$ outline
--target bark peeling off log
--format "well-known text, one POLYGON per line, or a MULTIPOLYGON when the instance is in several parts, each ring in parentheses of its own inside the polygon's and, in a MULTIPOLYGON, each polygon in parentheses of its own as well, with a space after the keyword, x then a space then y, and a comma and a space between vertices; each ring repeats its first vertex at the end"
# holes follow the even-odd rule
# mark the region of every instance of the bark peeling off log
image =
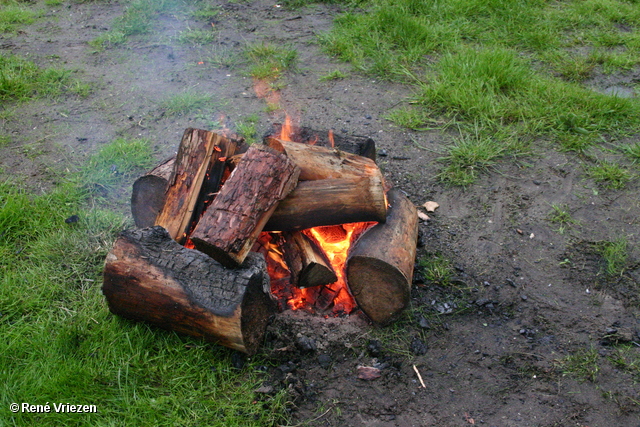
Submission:
POLYGON ((264 259, 260 254, 251 253, 239 269, 226 269, 206 255, 198 251, 185 248, 174 241, 162 227, 153 227, 140 230, 130 230, 122 233, 107 258, 105 266, 103 292, 113 313, 130 319, 147 321, 163 328, 203 338, 250 354, 255 352, 262 340, 267 323, 275 308, 269 296, 269 280, 264 259))

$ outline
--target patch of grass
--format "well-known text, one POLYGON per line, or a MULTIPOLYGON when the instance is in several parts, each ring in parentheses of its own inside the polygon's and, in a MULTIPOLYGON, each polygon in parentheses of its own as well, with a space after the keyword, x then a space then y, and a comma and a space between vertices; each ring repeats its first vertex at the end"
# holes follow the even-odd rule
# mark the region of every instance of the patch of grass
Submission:
POLYGON ((440 254, 429 254, 419 259, 418 266, 422 271, 424 277, 429 283, 441 285, 448 285, 453 275, 453 266, 450 260, 440 254))
POLYGON ((618 164, 606 161, 602 161, 588 170, 588 175, 596 182, 607 188, 616 189, 624 188, 627 183, 633 178, 629 171, 618 164))
POLYGON ((332 81, 339 80, 346 78, 347 76, 345 73, 340 70, 335 70, 333 71, 320 77, 318 81, 324 81, 324 82, 328 81, 332 81))
MULTIPOLYGON (((515 2, 502 0, 480 1, 460 0, 450 1, 380 0, 366 3, 366 13, 349 12, 338 17, 332 31, 321 36, 321 43, 329 53, 351 63, 356 70, 383 78, 405 82, 416 86, 416 95, 410 99, 414 105, 412 109, 399 109, 388 115, 396 123, 416 130, 422 128, 426 117, 445 118, 466 128, 474 126, 522 140, 541 137, 558 143, 560 150, 582 152, 612 137, 637 132, 640 128, 640 101, 596 93, 578 84, 596 71, 612 72, 633 68, 640 60, 640 37, 634 29, 640 19, 637 7, 623 0, 603 0, 584 2, 562 2, 558 4, 533 0, 515 2)), ((449 181, 467 185, 475 179, 476 173, 462 173, 460 168, 446 169, 441 172, 449 181)))
POLYGON ((42 69, 36 66, 33 62, 25 60, 16 56, 7 56, 0 54, 0 100, 23 100, 43 96, 55 96, 60 94, 67 88, 70 81, 70 72, 66 70, 54 68, 42 69))
POLYGON ((210 30, 201 30, 197 29, 195 30, 188 30, 180 33, 178 37, 178 41, 183 44, 202 45, 210 44, 214 42, 217 37, 217 33, 210 30))
POLYGON ((161 103, 161 107, 165 109, 169 115, 183 115, 202 110, 209 106, 213 106, 213 96, 208 94, 200 93, 192 89, 189 89, 185 91, 169 97, 161 103))
MULTIPOLYGON (((214 426, 256 426, 286 424, 284 391, 268 398, 256 396, 253 391, 262 381, 256 366, 264 362, 256 358, 240 371, 232 367, 232 351, 224 348, 119 318, 108 311, 100 287, 104 259, 119 231, 129 224, 122 216, 90 205, 87 199, 88 193, 81 184, 86 176, 99 175, 103 167, 111 163, 127 168, 146 164, 126 143, 116 142, 105 147, 88 162, 78 178, 67 179, 47 193, 33 194, 10 183, 0 183, 0 333, 4 338, 0 343, 0 405, 6 408, 13 402, 29 401, 41 405, 51 402, 96 405, 98 414, 83 414, 83 423, 94 425, 155 425, 160 426, 204 424, 214 426), (76 214, 80 220, 69 225, 64 220, 76 214)), ((14 426, 48 426, 77 424, 77 414, 47 413, 10 414, 7 409, 2 420, 14 426)))
POLYGON ((404 107, 391 111, 385 115, 385 118, 400 126, 419 131, 434 128, 427 125, 430 123, 434 123, 435 121, 429 113, 423 109, 415 108, 408 108, 404 107))
POLYGON ((628 254, 628 242, 626 238, 622 237, 610 242, 602 242, 598 245, 598 249, 605 263, 605 267, 604 271, 608 277, 622 276, 627 266, 628 254))
POLYGON ((608 358, 615 368, 630 373, 636 381, 640 381, 640 354, 634 346, 628 346, 630 347, 617 348, 614 354, 608 357, 608 358))
POLYGON ((280 46, 268 43, 261 43, 250 46, 246 49, 245 54, 248 59, 252 64, 249 71, 251 77, 262 80, 269 80, 271 81, 279 79, 285 71, 293 69, 297 61, 297 50, 284 46, 280 46))
POLYGON ((11 143, 12 139, 11 136, 4 134, 0 134, 0 148, 3 148, 7 146, 11 143))
POLYGON ((198 7, 190 13, 190 16, 197 19, 205 20, 210 21, 220 15, 221 10, 220 6, 215 5, 205 2, 201 2, 196 5, 198 7))
POLYGON ((565 375, 571 375, 576 377, 581 380, 595 381, 600 370, 599 361, 599 356, 596 348, 590 348, 579 350, 559 361, 559 363, 565 375))
POLYGON ((627 144, 621 147, 623 153, 635 163, 637 163, 640 159, 640 142, 636 142, 631 144, 627 144))
POLYGON ((257 142, 257 124, 259 123, 260 119, 258 115, 256 114, 245 117, 236 124, 236 128, 238 133, 245 138, 245 141, 249 144, 253 144, 257 142))
POLYGON ((547 216, 547 220, 559 226, 557 231, 563 234, 567 227, 571 225, 579 224, 579 222, 573 218, 569 211, 567 206, 558 206, 560 205, 552 205, 552 210, 547 216))
POLYGON ((7 33, 16 31, 21 25, 26 25, 34 22, 36 18, 41 14, 36 10, 16 1, 6 2, 0 3, 0 33, 7 33))
POLYGON ((154 163, 152 155, 153 153, 149 141, 142 139, 131 139, 119 138, 114 141, 89 158, 84 164, 81 173, 82 177, 81 181, 85 186, 91 190, 100 189, 110 191, 125 179, 132 179, 146 169, 150 168, 154 163))
POLYGON ((472 135, 468 134, 464 134, 455 140, 454 144, 445 147, 446 155, 439 158, 437 160, 446 164, 437 176, 442 182, 453 185, 462 186, 467 186, 475 182, 480 172, 486 171, 497 162, 497 160, 504 156, 513 150, 513 146, 498 139, 494 139, 480 134, 477 132, 472 135))

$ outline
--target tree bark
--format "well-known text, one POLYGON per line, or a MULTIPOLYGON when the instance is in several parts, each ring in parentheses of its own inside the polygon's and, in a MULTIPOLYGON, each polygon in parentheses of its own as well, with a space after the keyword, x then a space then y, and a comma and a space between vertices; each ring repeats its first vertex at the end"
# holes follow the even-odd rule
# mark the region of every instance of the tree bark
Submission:
POLYGON ((252 146, 245 154, 212 203, 201 218, 190 237, 197 249, 207 254, 226 266, 236 266, 242 263, 256 241, 279 202, 291 192, 298 182, 299 168, 283 154, 265 147, 252 146))
POLYGON ((288 232, 282 233, 284 241, 282 247, 284 254, 284 258, 291 273, 291 280, 292 284, 300 288, 305 288, 330 284, 336 282, 338 278, 329 261, 323 251, 319 248, 315 242, 299 231, 288 232))
POLYGON ((195 250, 184 248, 172 239, 164 228, 158 226, 149 228, 123 231, 106 258, 102 291, 106 298, 111 312, 122 317, 149 322, 163 328, 206 339, 249 354, 255 353, 262 341, 269 318, 274 312, 275 306, 269 295, 269 279, 264 258, 259 254, 252 253, 238 270, 227 269, 206 255, 195 250))
POLYGON ((373 160, 358 155, 345 152, 338 149, 281 140, 274 138, 265 138, 265 145, 284 153, 301 169, 300 176, 301 181, 335 178, 345 179, 371 177, 382 180, 381 172, 373 160))
POLYGON ((385 324, 396 318, 409 302, 413 271, 416 253, 418 222, 417 209, 400 190, 392 189, 387 194, 390 206, 386 223, 377 225, 366 231, 358 240, 350 251, 346 271, 349 288, 360 308, 374 323, 385 324))
POLYGON ((301 181, 293 192, 279 204, 265 227, 265 231, 275 231, 298 230, 319 226, 334 225, 357 222, 385 222, 387 215, 387 205, 383 182, 380 177, 374 177, 339 179, 326 179, 311 181, 301 181))

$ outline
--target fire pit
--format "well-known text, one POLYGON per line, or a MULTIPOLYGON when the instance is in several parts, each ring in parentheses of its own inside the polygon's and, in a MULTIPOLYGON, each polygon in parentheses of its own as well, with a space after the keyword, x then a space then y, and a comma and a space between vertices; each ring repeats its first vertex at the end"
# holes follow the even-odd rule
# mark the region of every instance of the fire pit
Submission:
POLYGON ((375 324, 392 322, 408 303, 416 250, 417 210, 401 191, 387 188, 381 173, 375 162, 375 143, 368 137, 339 138, 330 132, 324 134, 286 125, 274 125, 275 131, 260 144, 248 146, 240 139, 202 130, 186 129, 176 157, 164 162, 133 184, 132 210, 137 229, 123 232, 105 261, 103 292, 113 313, 210 340, 250 354, 258 349, 270 317, 278 311, 300 309, 324 315, 347 315, 359 308, 375 324))

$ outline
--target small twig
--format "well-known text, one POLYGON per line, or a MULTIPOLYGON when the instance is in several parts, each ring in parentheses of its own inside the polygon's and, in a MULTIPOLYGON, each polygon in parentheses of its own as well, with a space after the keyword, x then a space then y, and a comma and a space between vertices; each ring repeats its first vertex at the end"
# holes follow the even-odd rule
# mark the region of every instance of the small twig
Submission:
POLYGON ((426 386, 423 380, 421 375, 416 366, 417 365, 413 365, 413 368, 418 377, 419 380, 422 387, 425 388, 426 388, 426 386))

